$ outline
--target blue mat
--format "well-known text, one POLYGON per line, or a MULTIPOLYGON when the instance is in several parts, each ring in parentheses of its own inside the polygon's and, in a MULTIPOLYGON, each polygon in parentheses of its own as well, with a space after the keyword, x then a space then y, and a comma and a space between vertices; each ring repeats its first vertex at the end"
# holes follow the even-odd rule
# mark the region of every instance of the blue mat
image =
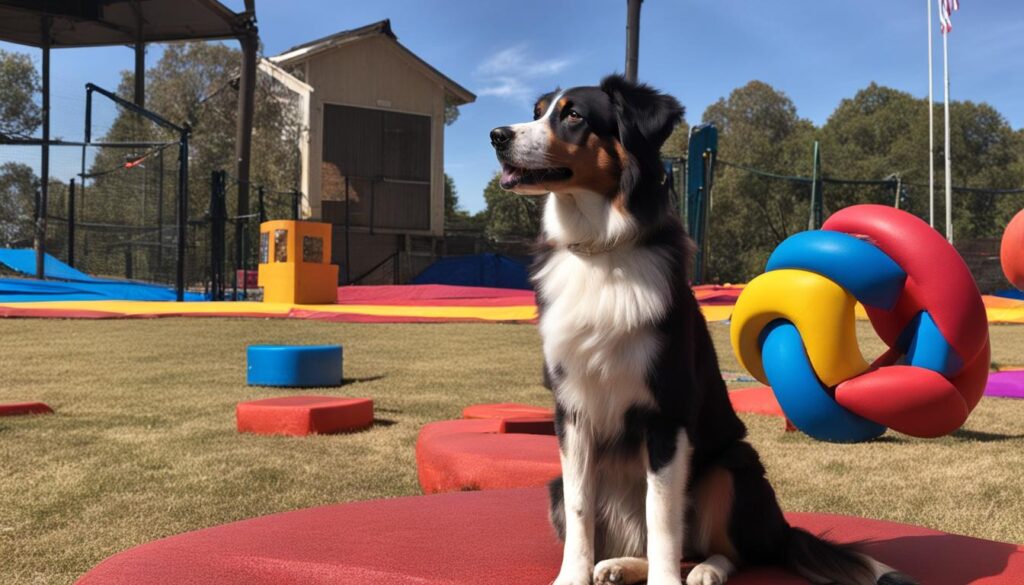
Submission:
MULTIPOLYGON (((59 280, 39 280, 32 278, 0 278, 0 303, 14 302, 107 300, 176 301, 175 290, 164 286, 137 282, 97 278, 82 272, 47 254, 45 258, 44 269, 47 278, 59 280)), ((12 270, 30 276, 35 276, 35 251, 30 249, 0 249, 0 263, 12 270)), ((204 294, 186 292, 185 301, 201 301, 208 300, 204 294)))

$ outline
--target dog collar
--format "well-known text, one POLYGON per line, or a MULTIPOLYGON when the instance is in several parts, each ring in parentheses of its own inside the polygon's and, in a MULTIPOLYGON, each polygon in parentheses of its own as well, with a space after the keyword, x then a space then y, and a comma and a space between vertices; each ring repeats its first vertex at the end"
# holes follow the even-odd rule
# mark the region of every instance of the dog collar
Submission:
POLYGON ((587 257, 609 253, 624 243, 623 241, 617 241, 615 242, 605 243, 601 245, 583 243, 583 242, 570 243, 566 247, 568 251, 574 254, 587 257))

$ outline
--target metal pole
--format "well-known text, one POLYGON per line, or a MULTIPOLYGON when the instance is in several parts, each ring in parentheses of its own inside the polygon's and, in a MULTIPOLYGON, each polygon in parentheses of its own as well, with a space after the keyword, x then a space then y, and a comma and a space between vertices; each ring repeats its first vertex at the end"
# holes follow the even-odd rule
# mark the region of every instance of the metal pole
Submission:
POLYGON ((164 229, 163 224, 164 190, 164 152, 162 149, 159 154, 158 165, 157 207, 157 235, 158 239, 157 254, 157 264, 162 273, 162 266, 163 244, 164 240, 163 235, 164 229))
POLYGON ((625 76, 627 80, 635 83, 638 78, 638 61, 640 15, 642 0, 627 0, 627 32, 626 55, 625 76))
POLYGON ((134 97, 133 102, 141 108, 145 108, 145 44, 140 41, 134 45, 135 68, 134 73, 134 97))
POLYGON ((932 22, 932 0, 925 0, 928 7, 928 97, 929 119, 929 148, 928 152, 929 158, 929 225, 934 228, 935 224, 934 220, 935 206, 934 181, 934 109, 933 86, 933 55, 932 22))
POLYGON ((73 177, 69 183, 67 216, 68 214, 68 230, 67 235, 68 239, 67 260, 69 266, 74 267, 75 263, 75 226, 76 220, 75 215, 76 211, 75 207, 76 181, 73 177))
POLYGON ((944 68, 944 93, 945 141, 945 183, 946 205, 946 233, 947 239, 951 244, 953 243, 952 204, 951 165, 950 122, 950 86, 948 62, 948 33, 943 33, 943 40, 944 68))
POLYGON ((819 226, 817 222, 818 216, 817 211, 819 203, 818 198, 820 195, 818 191, 819 181, 819 142, 814 140, 813 149, 812 178, 811 189, 811 194, 810 213, 808 227, 809 230, 816 230, 819 226))
POLYGON ((345 176, 345 264, 344 268, 345 272, 345 284, 351 284, 350 275, 351 277, 350 236, 350 207, 351 203, 349 189, 349 178, 345 176))
POLYGON ((35 240, 36 262, 36 278, 45 279, 45 259, 47 223, 47 209, 49 174, 50 108, 50 40, 51 17, 44 16, 41 23, 43 40, 42 55, 42 133, 43 142, 41 153, 40 192, 36 208, 36 225, 35 240))
POLYGON ((259 222, 261 225, 267 221, 267 218, 265 204, 265 190, 264 186, 260 185, 257 190, 258 196, 258 206, 259 222))
POLYGON ((299 220, 301 213, 300 214, 301 199, 300 192, 294 189, 292 193, 293 203, 293 220, 299 220))
POLYGON ((185 277, 185 262, 188 210, 188 134, 187 129, 180 135, 179 148, 179 166, 177 218, 177 255, 176 278, 176 299, 179 303, 184 301, 185 277))

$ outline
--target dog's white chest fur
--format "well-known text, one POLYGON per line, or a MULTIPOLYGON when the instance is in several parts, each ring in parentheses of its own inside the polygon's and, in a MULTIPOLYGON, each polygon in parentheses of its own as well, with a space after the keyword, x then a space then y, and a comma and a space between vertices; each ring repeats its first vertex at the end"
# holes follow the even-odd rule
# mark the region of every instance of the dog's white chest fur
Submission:
POLYGON ((559 367, 562 378, 556 397, 568 410, 586 415, 590 427, 600 434, 615 434, 621 428, 624 412, 633 406, 652 405, 652 397, 647 389, 646 378, 661 342, 655 325, 668 309, 671 295, 666 259, 647 249, 624 245, 609 252, 591 256, 578 255, 564 249, 555 251, 535 277, 538 291, 546 305, 540 324, 545 356, 549 367, 559 367))

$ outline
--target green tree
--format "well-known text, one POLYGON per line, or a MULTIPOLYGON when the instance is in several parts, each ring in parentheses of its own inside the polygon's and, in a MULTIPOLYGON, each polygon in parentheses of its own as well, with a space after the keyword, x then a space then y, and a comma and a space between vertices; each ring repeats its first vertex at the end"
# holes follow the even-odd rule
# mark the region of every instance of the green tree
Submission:
POLYGON ((34 102, 41 89, 40 77, 28 55, 0 50, 0 134, 16 136, 29 136, 41 125, 41 108, 34 102))
MULTIPOLYGON (((865 179, 882 179, 897 176, 905 183, 916 183, 905 188, 909 196, 903 207, 922 218, 928 218, 928 105, 925 99, 916 98, 907 93, 873 83, 850 98, 842 101, 823 127, 821 133, 823 164, 826 176, 865 179)), ((1024 182, 1020 161, 1020 140, 999 112, 986 103, 952 102, 950 109, 951 120, 952 184, 958 186, 1004 189, 1021 187, 1024 182)), ((1021 201, 994 194, 955 191, 953 198, 954 233, 957 238, 997 236, 1021 201)), ((890 189, 826 185, 824 200, 830 212, 849 205, 868 202, 893 204, 895 197, 890 189)), ((945 213, 944 180, 944 135, 941 122, 941 106, 936 106, 937 122, 935 152, 936 226, 943 230, 945 213)))
POLYGON ((523 196, 503 190, 500 186, 500 174, 496 174, 485 187, 484 194, 486 209, 481 213, 486 235, 491 240, 501 241, 532 240, 539 234, 542 208, 545 197, 523 196))
MULTIPOLYGON (((767 257, 775 246, 791 234, 807 228, 810 189, 807 184, 767 178, 719 163, 713 189, 708 248, 708 279, 720 282, 743 282, 762 271, 767 257)), ((811 151, 815 130, 811 123, 797 115, 796 107, 786 95, 764 82, 752 81, 709 106, 703 114, 703 122, 713 124, 719 129, 719 160, 785 175, 811 174, 811 151)))
POLYGON ((461 219, 468 214, 460 208, 457 192, 454 181, 446 172, 444 175, 444 192, 445 214, 445 222, 448 224, 461 219))
POLYGON ((32 243, 34 230, 33 223, 35 194, 39 186, 39 179, 30 166, 14 162, 7 162, 0 165, 0 247, 23 247, 32 243))
POLYGON ((690 127, 684 119, 673 131, 661 148, 661 155, 666 158, 684 158, 687 154, 690 127))

